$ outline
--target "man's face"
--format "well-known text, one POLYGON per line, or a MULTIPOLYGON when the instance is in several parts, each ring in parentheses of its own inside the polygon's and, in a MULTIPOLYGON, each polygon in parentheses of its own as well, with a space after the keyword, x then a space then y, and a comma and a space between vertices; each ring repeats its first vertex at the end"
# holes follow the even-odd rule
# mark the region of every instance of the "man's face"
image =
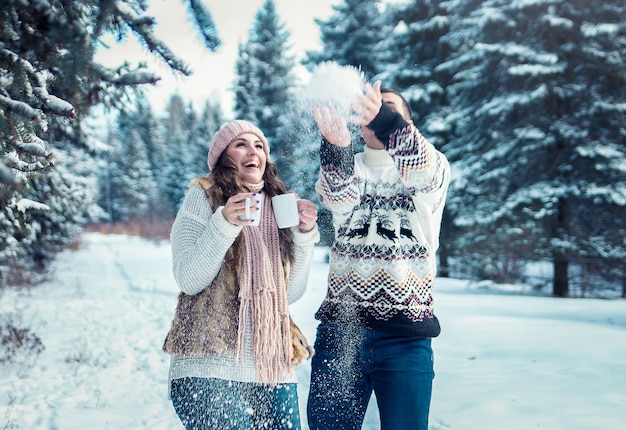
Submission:
POLYGON ((382 93, 382 97, 383 103, 385 103, 392 111, 400 113, 405 120, 405 121, 410 122, 411 119, 406 117, 407 115, 404 109, 404 105, 402 99, 399 95, 389 92, 385 92, 387 93, 382 93))
MULTIPOLYGON (((406 113, 403 107, 403 102, 400 96, 394 93, 388 92, 382 94, 382 100, 392 111, 400 113, 405 120, 411 124, 413 123, 411 119, 406 117, 406 113)), ((376 149, 383 149, 385 148, 384 144, 377 139, 373 131, 364 126, 361 129, 361 135, 369 148, 376 149)))

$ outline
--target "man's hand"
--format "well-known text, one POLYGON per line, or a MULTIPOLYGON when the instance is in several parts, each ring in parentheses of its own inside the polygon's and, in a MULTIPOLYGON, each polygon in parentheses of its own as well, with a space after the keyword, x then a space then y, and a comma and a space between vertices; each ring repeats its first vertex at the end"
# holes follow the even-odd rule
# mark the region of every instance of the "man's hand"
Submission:
POLYGON ((364 87, 365 95, 358 95, 358 102, 352 104, 352 108, 355 113, 350 119, 351 122, 362 126, 366 126, 371 123, 380 111, 382 104, 382 97, 380 89, 381 81, 377 81, 373 86, 368 83, 364 87))
POLYGON ((321 106, 313 106, 312 111, 314 118, 323 137, 333 145, 341 147, 348 147, 351 143, 351 136, 347 126, 347 122, 343 117, 339 115, 333 107, 321 106))

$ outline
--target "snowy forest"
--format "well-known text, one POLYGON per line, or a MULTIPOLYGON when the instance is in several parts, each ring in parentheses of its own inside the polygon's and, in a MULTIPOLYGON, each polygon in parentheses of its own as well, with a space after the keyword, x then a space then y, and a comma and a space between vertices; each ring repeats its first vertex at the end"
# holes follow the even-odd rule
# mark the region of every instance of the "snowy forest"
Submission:
MULTIPOLYGON (((235 82, 223 84, 233 88, 233 115, 224 112, 219 100, 208 100, 200 109, 173 93, 164 112, 154 111, 141 88, 160 79, 140 63, 108 68, 98 63, 95 54, 106 34, 121 39, 135 37, 177 75, 191 73, 162 40, 155 37, 147 0, 5 0, 0 15, 0 284, 4 286, 37 282, 37 275, 88 226, 124 223, 171 224, 191 178, 207 173, 206 156, 211 137, 225 119, 250 119, 266 133, 283 181, 305 198, 315 200, 314 184, 319 166, 319 137, 295 97, 299 81, 294 71, 299 63, 310 69, 326 60, 360 68, 368 81, 378 80, 404 94, 411 104, 418 129, 450 159, 453 175, 444 216, 439 254, 440 276, 532 285, 557 297, 606 297, 608 291, 626 298, 626 5, 623 0, 415 0, 411 1, 339 0, 328 20, 315 20, 321 31, 321 49, 297 59, 291 51, 290 36, 272 0, 266 0, 256 14, 248 39, 239 45, 235 82), (550 267, 549 276, 535 276, 532 267, 550 267)), ((220 40, 209 9, 199 0, 183 0, 208 50, 219 50, 220 40)), ((328 215, 322 211, 319 219, 324 228, 324 245, 332 240, 328 215)))

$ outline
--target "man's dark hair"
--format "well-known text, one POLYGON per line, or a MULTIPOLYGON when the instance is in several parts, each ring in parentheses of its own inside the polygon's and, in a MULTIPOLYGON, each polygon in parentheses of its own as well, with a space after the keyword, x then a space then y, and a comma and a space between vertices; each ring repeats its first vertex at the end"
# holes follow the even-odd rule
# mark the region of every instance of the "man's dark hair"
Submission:
POLYGON ((407 118, 411 119, 412 117, 412 110, 408 102, 401 93, 397 91, 390 88, 381 88, 381 94, 384 93, 392 93, 398 96, 399 96, 402 101, 405 112, 407 118))

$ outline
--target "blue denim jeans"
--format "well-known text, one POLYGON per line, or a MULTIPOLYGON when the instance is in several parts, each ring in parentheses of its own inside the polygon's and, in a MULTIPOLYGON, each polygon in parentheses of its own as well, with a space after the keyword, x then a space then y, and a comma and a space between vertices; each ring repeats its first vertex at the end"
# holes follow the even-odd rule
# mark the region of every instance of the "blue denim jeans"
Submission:
POLYGON ((366 410, 373 390, 377 401, 382 430, 427 430, 434 372, 431 339, 425 338, 394 336, 370 329, 350 327, 327 323, 323 323, 318 326, 312 365, 311 383, 307 408, 308 423, 311 430, 357 430, 361 428, 366 410))
POLYGON ((188 378, 174 379, 171 384, 171 395, 174 408, 186 430, 255 430, 259 429, 280 430, 301 430, 296 383, 280 384, 273 387, 268 385, 230 381, 213 378, 188 378))

